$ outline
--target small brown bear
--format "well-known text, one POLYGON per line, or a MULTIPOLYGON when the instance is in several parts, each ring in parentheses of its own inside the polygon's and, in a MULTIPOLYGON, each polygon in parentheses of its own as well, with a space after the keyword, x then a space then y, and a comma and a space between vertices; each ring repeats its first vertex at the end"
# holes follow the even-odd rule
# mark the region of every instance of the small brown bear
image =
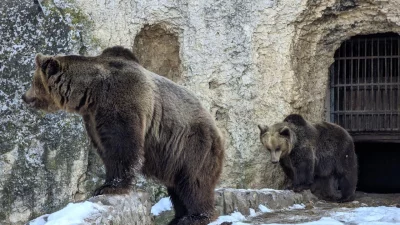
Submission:
POLYGON ((352 138, 347 131, 338 125, 326 122, 322 122, 313 124, 305 120, 301 115, 295 114, 291 114, 285 118, 283 122, 277 123, 270 127, 259 125, 261 143, 270 151, 271 157, 271 162, 275 163, 279 162, 283 170, 287 176, 292 182, 292 187, 288 188, 297 192, 311 188, 314 193, 318 193, 321 198, 332 201, 345 202, 354 200, 355 191, 357 182, 357 158, 354 149, 354 144, 352 138), (342 196, 338 196, 337 191, 339 187, 342 196))
POLYGON ((214 190, 221 173, 224 157, 223 139, 211 115, 191 92, 163 77, 144 69, 130 50, 119 46, 104 49, 100 56, 88 57, 74 55, 66 56, 47 56, 39 54, 36 57, 36 68, 31 88, 21 97, 29 106, 49 112, 61 110, 80 114, 83 118, 88 135, 106 167, 106 179, 104 184, 95 191, 95 195, 106 194, 121 194, 129 192, 136 174, 140 172, 165 184, 173 204, 176 217, 168 224, 191 225, 195 224, 204 225, 214 220, 214 190))

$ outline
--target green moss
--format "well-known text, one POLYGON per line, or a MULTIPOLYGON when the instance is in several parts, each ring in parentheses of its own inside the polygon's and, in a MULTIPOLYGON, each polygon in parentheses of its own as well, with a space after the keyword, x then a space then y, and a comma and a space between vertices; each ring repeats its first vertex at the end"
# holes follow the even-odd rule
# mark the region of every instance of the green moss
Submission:
POLYGON ((72 19, 72 24, 83 24, 88 22, 89 21, 86 15, 82 13, 82 11, 81 10, 69 9, 65 9, 64 12, 65 14, 69 13, 72 19))
POLYGON ((54 159, 48 159, 45 164, 46 168, 50 170, 56 170, 58 166, 59 166, 56 158, 52 158, 54 159))
POLYGON ((155 217, 154 224, 157 225, 164 225, 169 223, 167 222, 169 222, 173 219, 175 215, 173 210, 170 211, 162 212, 160 215, 155 217))
POLYGON ((14 44, 19 44, 21 41, 21 39, 17 37, 18 38, 14 39, 14 44))
POLYGON ((157 186, 159 187, 155 188, 154 192, 152 194, 154 195, 155 201, 157 201, 164 197, 168 196, 167 191, 165 188, 166 187, 161 186, 157 186))

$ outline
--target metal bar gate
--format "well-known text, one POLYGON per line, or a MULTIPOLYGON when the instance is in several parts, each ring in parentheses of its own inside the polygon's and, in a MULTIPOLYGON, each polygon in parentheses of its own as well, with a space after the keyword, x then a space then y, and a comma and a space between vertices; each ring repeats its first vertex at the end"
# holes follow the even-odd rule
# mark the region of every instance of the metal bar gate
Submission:
POLYGON ((400 127, 400 36, 393 33, 382 34, 363 36, 356 36, 342 43, 341 47, 337 50, 334 56, 335 60, 330 69, 330 118, 331 122, 337 123, 353 134, 353 136, 370 134, 388 135, 392 137, 396 134, 400 140, 400 127))

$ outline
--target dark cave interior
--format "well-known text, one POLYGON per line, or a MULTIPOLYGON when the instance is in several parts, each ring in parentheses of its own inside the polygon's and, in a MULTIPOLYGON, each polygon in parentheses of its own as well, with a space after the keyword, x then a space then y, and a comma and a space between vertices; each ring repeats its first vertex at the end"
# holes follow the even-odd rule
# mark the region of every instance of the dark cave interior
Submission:
POLYGON ((356 190, 371 193, 400 193, 400 143, 389 143, 367 142, 355 142, 355 148, 358 159, 359 173, 357 188, 356 190))

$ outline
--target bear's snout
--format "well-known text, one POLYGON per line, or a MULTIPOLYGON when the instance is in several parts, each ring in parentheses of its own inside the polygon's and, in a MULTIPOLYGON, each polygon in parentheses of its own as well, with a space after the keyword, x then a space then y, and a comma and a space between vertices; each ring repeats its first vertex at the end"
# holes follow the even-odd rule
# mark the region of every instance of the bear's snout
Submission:
POLYGON ((24 94, 23 94, 21 98, 22 98, 22 99, 26 104, 30 104, 34 102, 35 100, 35 98, 30 98, 26 96, 28 95, 24 94))
POLYGON ((275 161, 271 160, 271 163, 276 164, 279 162, 277 161, 275 161))
POLYGON ((25 103, 26 101, 26 97, 24 93, 21 98, 25 103))

